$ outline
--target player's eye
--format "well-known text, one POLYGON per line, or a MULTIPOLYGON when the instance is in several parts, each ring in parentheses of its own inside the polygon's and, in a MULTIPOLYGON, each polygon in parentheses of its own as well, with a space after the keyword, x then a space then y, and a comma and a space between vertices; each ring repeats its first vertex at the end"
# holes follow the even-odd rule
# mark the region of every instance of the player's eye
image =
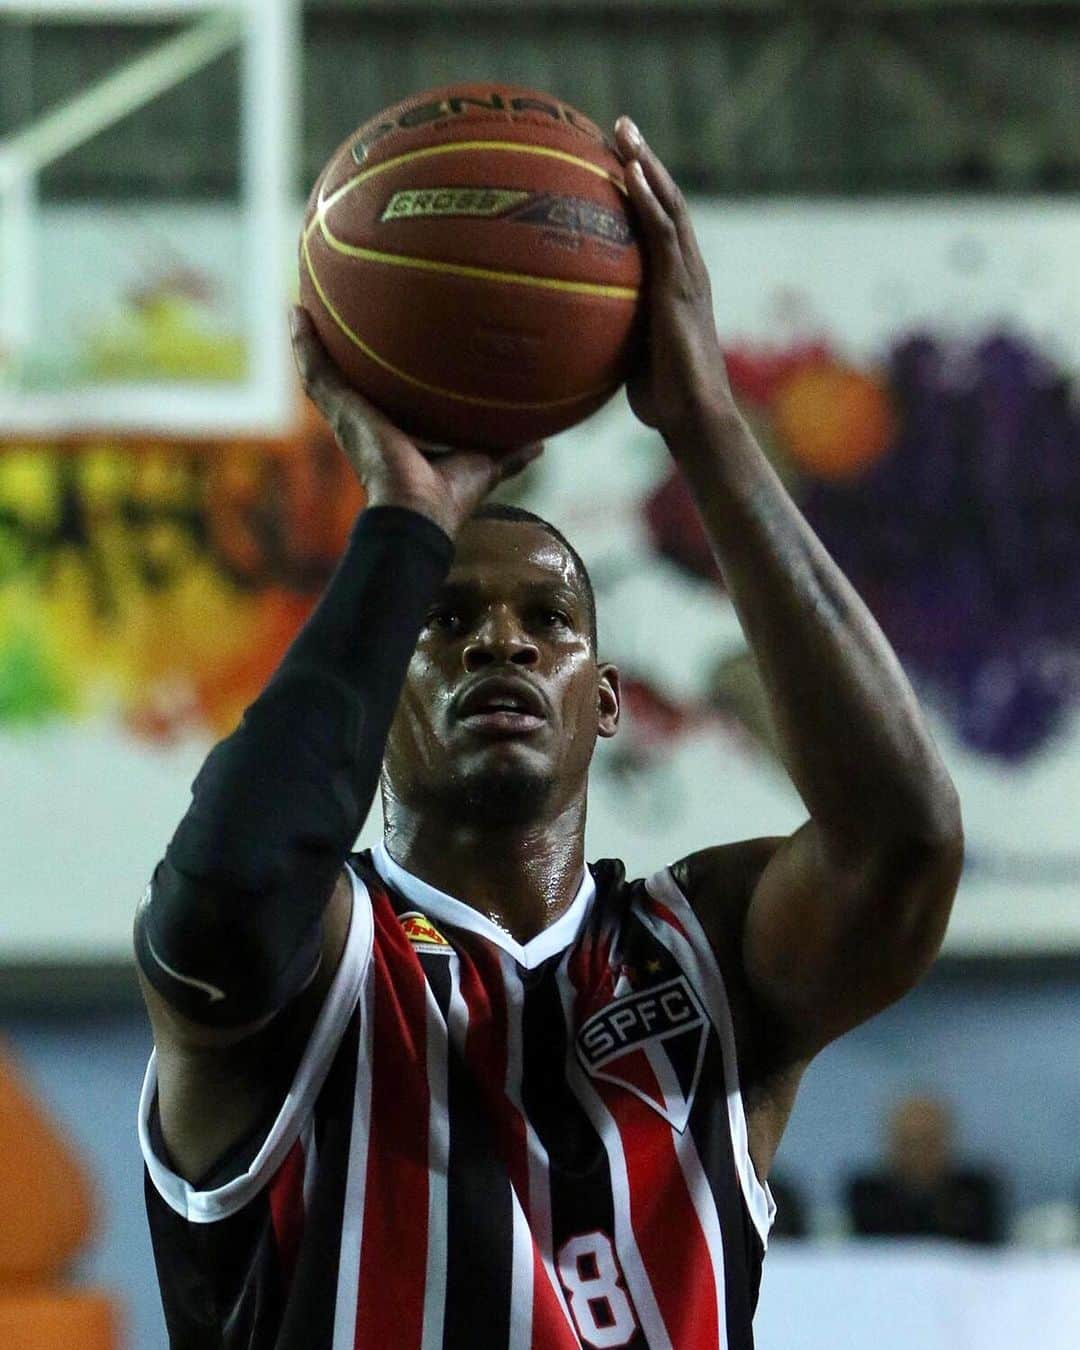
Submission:
POLYGON ((554 608, 547 608, 540 611, 539 617, 545 626, 555 628, 569 628, 573 626, 571 617, 565 611, 554 608))
POLYGON ((461 613, 456 609, 444 606, 435 608, 429 612, 426 618, 426 626, 447 633, 454 633, 459 632, 463 622, 461 613))

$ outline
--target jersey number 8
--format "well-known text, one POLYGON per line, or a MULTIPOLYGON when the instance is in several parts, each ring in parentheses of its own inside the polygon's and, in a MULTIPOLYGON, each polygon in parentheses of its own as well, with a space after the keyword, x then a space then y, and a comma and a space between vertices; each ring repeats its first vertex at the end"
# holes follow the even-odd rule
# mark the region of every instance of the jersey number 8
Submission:
POLYGON ((609 1238, 603 1232, 595 1231, 570 1238, 560 1249, 557 1256, 558 1275, 568 1295, 569 1305, 580 1339, 588 1345, 603 1350, 628 1344, 637 1329, 636 1318, 627 1293, 621 1281, 621 1273, 609 1238))

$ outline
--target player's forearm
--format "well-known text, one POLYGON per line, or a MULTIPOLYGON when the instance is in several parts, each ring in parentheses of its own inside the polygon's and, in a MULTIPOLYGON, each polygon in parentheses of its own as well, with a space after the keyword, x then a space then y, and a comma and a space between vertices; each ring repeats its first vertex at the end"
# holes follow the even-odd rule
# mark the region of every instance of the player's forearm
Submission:
POLYGON ((192 802, 158 867, 137 924, 137 953, 147 977, 173 1004, 194 1018, 231 1025, 251 1022, 280 1006, 307 981, 318 959, 319 917, 374 798, 387 734, 426 608, 452 560, 452 542, 429 519, 396 507, 378 507, 362 514, 328 589, 267 686, 232 734, 213 749, 194 784, 192 802))
POLYGON ((704 409, 671 439, 673 453, 686 474, 763 681, 784 764, 827 843, 840 853, 863 852, 906 832, 933 839, 960 831, 955 792, 897 658, 871 614, 806 522, 743 422, 733 411, 704 409))

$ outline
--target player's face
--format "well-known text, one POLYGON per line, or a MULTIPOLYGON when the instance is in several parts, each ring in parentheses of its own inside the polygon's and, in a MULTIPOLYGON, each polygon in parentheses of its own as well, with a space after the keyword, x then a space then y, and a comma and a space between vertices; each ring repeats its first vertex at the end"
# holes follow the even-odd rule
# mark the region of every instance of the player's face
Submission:
POLYGON ((597 735, 614 735, 618 718, 618 675, 612 666, 598 664, 592 642, 587 594, 573 559, 547 530, 527 522, 471 521, 459 534, 452 569, 425 619, 388 740, 385 763, 389 789, 400 803, 417 810, 439 806, 506 820, 539 818, 562 807, 583 791, 597 735))

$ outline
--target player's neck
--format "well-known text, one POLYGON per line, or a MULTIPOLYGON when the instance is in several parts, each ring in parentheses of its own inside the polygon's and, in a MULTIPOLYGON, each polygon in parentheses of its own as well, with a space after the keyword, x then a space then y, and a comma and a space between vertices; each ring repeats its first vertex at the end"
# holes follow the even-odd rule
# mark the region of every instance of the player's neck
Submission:
POLYGON ((396 862, 423 881, 470 905, 523 944, 554 922, 572 902, 583 878, 585 802, 576 800, 552 820, 514 827, 503 825, 494 830, 459 822, 447 823, 426 815, 397 812, 387 818, 385 840, 387 849, 396 862))

